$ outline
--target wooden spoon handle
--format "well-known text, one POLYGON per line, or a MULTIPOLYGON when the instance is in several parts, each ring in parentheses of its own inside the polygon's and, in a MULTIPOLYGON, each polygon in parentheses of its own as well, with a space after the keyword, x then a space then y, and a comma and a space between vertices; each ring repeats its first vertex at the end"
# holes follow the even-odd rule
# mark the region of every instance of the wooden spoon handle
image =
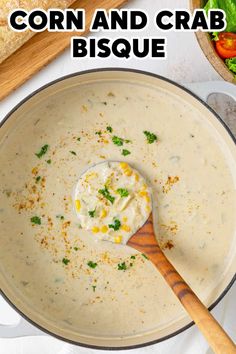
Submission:
POLYGON ((191 317, 205 337, 215 353, 220 354, 236 354, 236 347, 233 342, 215 319, 208 310, 199 299, 165 256, 158 246, 156 248, 156 253, 153 248, 153 253, 147 255, 161 273, 191 317))
POLYGON ((151 216, 144 226, 134 237, 129 240, 128 245, 144 253, 153 263, 163 276, 187 311, 209 343, 216 354, 236 354, 236 346, 223 329, 183 279, 166 257, 156 241, 154 234, 152 222, 152 218, 151 216))

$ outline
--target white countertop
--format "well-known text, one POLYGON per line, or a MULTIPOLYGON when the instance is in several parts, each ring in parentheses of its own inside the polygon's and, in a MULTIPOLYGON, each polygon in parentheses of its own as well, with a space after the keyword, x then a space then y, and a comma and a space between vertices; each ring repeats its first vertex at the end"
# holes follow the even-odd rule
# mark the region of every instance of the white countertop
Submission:
MULTIPOLYGON (((0 120, 22 99, 36 89, 49 82, 57 78, 67 74, 89 69, 107 67, 122 67, 133 68, 147 71, 162 75, 180 83, 186 83, 216 80, 222 80, 211 66, 203 54, 196 40, 194 33, 185 33, 167 32, 165 35, 168 41, 168 59, 164 61, 162 60, 147 59, 141 60, 129 59, 128 61, 113 58, 107 59, 81 59, 72 61, 68 50, 52 63, 41 71, 16 91, 0 103, 0 120)), ((98 352, 90 349, 81 348, 69 345, 48 336, 42 337, 29 337, 13 339, 0 339, 0 354, 73 354, 80 353, 88 354, 98 352)), ((202 336, 196 328, 197 327, 193 327, 183 333, 167 341, 157 344, 153 346, 129 351, 136 354, 140 353, 159 353, 166 354, 170 353, 181 354, 210 354, 211 352, 202 336)), ((152 20, 154 12, 163 8, 188 8, 188 0, 131 0, 126 7, 144 9, 150 14, 150 26, 138 35, 142 37, 146 36, 163 36, 163 33, 159 33, 153 24, 152 20)), ((213 311, 214 315, 224 327, 229 334, 236 340, 236 306, 235 302, 236 294, 236 286, 234 286, 220 303, 213 311)), ((18 316, 4 301, 0 299, 0 323, 11 323, 17 320, 18 316)), ((119 37, 119 32, 106 34, 110 38, 119 37)), ((122 33, 122 37, 131 38, 133 33, 122 33)), ((92 36, 102 36, 105 34, 100 33, 92 36)))

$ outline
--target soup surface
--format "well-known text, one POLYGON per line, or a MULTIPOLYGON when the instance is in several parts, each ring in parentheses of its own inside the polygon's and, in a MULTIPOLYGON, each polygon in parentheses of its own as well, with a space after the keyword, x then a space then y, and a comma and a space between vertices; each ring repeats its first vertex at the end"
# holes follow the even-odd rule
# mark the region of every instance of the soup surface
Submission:
POLYGON ((204 302, 208 303, 214 299, 214 292, 224 274, 231 251, 231 246, 235 231, 235 213, 236 199, 233 175, 235 169, 230 160, 227 148, 219 136, 198 110, 187 104, 180 98, 161 89, 124 82, 103 81, 102 83, 90 83, 75 87, 48 97, 18 119, 13 129, 2 139, 0 153, 0 223, 0 266, 21 300, 58 325, 81 333, 99 336, 130 336, 165 328, 185 314, 172 292, 148 259, 126 246, 109 242, 96 242, 94 234, 89 230, 82 229, 73 204, 73 191, 81 175, 88 167, 105 160, 125 161, 138 170, 147 180, 153 191, 156 234, 160 245, 179 271, 204 302))

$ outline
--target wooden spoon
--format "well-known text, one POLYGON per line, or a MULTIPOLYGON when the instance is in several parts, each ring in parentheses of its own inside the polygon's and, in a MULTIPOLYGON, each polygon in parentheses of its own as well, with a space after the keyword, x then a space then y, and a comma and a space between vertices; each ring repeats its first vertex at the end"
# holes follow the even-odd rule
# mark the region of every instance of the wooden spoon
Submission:
POLYGON ((127 245, 145 254, 160 272, 188 313, 207 340, 214 352, 218 354, 236 354, 236 346, 223 329, 184 280, 168 260, 159 246, 156 239, 153 226, 153 219, 152 214, 143 226, 128 241, 127 245))

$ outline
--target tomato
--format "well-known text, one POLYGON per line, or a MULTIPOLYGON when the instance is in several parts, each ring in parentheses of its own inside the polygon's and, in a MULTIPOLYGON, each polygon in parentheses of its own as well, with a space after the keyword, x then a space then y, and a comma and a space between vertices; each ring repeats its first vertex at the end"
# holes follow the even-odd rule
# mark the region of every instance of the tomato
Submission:
POLYGON ((219 39, 220 40, 216 41, 216 49, 220 57, 224 59, 231 58, 236 56, 236 34, 234 33, 229 32, 219 33, 219 39))

